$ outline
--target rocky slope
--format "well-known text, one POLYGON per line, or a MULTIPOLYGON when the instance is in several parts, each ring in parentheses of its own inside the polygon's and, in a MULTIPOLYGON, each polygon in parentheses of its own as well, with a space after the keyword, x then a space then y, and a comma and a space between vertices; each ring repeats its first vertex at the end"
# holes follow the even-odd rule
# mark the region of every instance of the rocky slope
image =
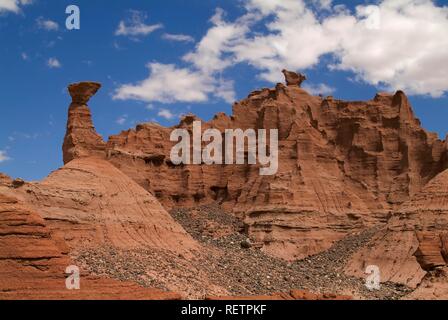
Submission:
POLYGON ((16 191, 10 187, 5 179, 0 185, 0 299, 151 299, 181 299, 180 295, 155 289, 144 288, 132 283, 121 282, 107 278, 89 276, 81 269, 81 290, 67 290, 65 284, 66 276, 65 271, 67 267, 73 265, 73 261, 69 257, 67 247, 63 241, 57 241, 48 227, 45 220, 28 205, 16 197, 16 191))
MULTIPOLYGON (((426 291, 434 286, 425 287, 430 283, 439 283, 440 291, 448 292, 448 281, 445 270, 448 265, 448 170, 445 170, 428 183, 421 192, 417 193, 396 212, 385 227, 376 234, 370 243, 353 255, 346 268, 348 274, 360 276, 360 272, 369 264, 380 266, 382 281, 391 281, 404 284, 413 288, 419 287, 417 291, 426 291)), ((444 298, 448 297, 445 293, 444 298)))
POLYGON ((153 248, 170 251, 178 254, 191 255, 200 248, 194 241, 171 217, 168 213, 153 196, 105 160, 87 157, 73 160, 60 169, 54 172, 41 182, 28 184, 20 188, 28 202, 36 208, 57 236, 61 237, 74 249, 91 246, 97 246, 107 244, 120 249, 153 248))
POLYGON ((73 264, 75 253, 90 248, 98 248, 104 245, 120 250, 155 249, 181 256, 187 260, 198 253, 200 247, 167 212, 153 196, 108 162, 101 159, 101 137, 95 132, 86 103, 100 86, 94 83, 82 83, 68 87, 73 100, 69 110, 67 133, 64 143, 64 159, 72 159, 68 164, 51 174, 41 182, 27 183, 19 179, 13 181, 4 175, 0 176, 0 257, 1 268, 0 279, 1 298, 68 298, 97 299, 102 298, 135 299, 179 299, 181 295, 159 290, 140 287, 134 283, 119 282, 108 277, 92 278, 90 273, 83 273, 81 291, 70 291, 65 288, 65 268, 73 264))

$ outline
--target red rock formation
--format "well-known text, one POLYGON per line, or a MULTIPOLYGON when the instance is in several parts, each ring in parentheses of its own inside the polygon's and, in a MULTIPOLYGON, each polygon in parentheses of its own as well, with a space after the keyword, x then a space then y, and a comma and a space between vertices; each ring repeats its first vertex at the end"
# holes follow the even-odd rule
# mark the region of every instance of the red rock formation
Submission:
MULTIPOLYGON (((392 211, 420 190, 432 178, 446 167, 446 144, 434 135, 426 132, 415 117, 404 93, 400 91, 395 94, 378 94, 373 100, 350 102, 313 96, 297 86, 278 85, 275 89, 261 89, 233 106, 233 115, 218 114, 211 121, 202 123, 202 130, 210 128, 272 129, 279 129, 279 170, 275 176, 260 176, 257 165, 188 165, 174 166, 168 157, 173 143, 168 140, 173 128, 165 128, 152 123, 138 125, 135 129, 110 137, 106 148, 109 161, 159 199, 165 207, 194 205, 218 200, 246 222, 248 234, 255 244, 271 254, 288 259, 302 258, 326 249, 350 232, 387 221, 392 211)), ((186 116, 177 127, 190 128, 195 117, 186 116)))
POLYGON ((406 297, 406 299, 411 300, 448 300, 448 267, 443 267, 445 268, 440 268, 430 273, 425 277, 416 290, 406 297))
POLYGON ((285 77, 285 81, 288 86, 297 86, 301 87, 302 82, 306 80, 307 80, 306 76, 293 72, 283 69, 282 72, 283 73, 285 77))
POLYGON ((66 285, 66 276, 65 271, 67 267, 74 264, 67 255, 66 246, 61 242, 55 241, 51 232, 42 218, 26 204, 14 196, 15 192, 1 185, 0 190, 0 300, 9 299, 180 299, 179 295, 158 290, 144 288, 132 283, 128 283, 102 278, 89 276, 81 273, 81 290, 67 290, 66 285))
POLYGON ((70 162, 39 183, 29 184, 24 189, 25 198, 31 203, 48 222, 49 227, 55 232, 55 236, 64 239, 74 251, 84 247, 94 247, 107 244, 116 248, 128 250, 142 248, 149 248, 172 251, 178 254, 191 255, 193 251, 199 248, 195 241, 178 225, 153 196, 108 162, 97 158, 79 158, 70 162))
POLYGON ((63 158, 65 164, 76 158, 97 155, 102 156, 104 155, 105 144, 101 136, 97 134, 93 125, 90 109, 87 104, 91 97, 99 90, 101 86, 99 83, 91 82, 82 82, 80 83, 70 85, 68 89, 72 98, 72 102, 69 108, 67 126, 67 130, 63 146, 63 158))
MULTIPOLYGON (((386 227, 377 234, 367 246, 363 248, 354 255, 346 268, 348 274, 362 277, 362 270, 368 265, 376 265, 380 268, 382 281, 390 281, 405 284, 414 288, 421 283, 427 272, 442 267, 448 267, 447 251, 448 217, 448 170, 445 170, 429 182, 422 190, 401 206, 398 212, 391 218, 386 227)), ((448 282, 440 281, 439 291, 448 291, 448 282)))
POLYGON ((5 175, 1 173, 0 174, 0 184, 7 184, 11 182, 11 178, 6 175, 5 175))
MULTIPOLYGON (((202 129, 279 129, 279 169, 274 176, 260 176, 259 165, 174 165, 169 157, 173 144, 169 138, 173 129, 180 128, 191 130, 196 117, 188 114, 175 128, 165 128, 151 122, 113 136, 105 143, 95 131, 87 103, 101 85, 94 83, 80 83, 68 87, 72 97, 63 149, 65 166, 40 183, 15 184, 17 189, 8 188, 14 184, 10 179, 0 176, 1 193, 0 206, 7 213, 0 217, 0 231, 7 235, 0 242, 0 287, 33 294, 34 277, 49 277, 60 286, 60 266, 70 263, 65 253, 86 247, 93 248, 107 244, 119 249, 135 249, 154 248, 189 257, 194 255, 200 247, 168 214, 159 201, 167 208, 201 204, 218 201, 245 222, 246 231, 253 245, 272 255, 286 259, 300 259, 328 249, 333 243, 349 234, 372 226, 385 225, 373 238, 369 245, 355 253, 345 269, 348 274, 363 277, 366 265, 380 266, 382 281, 400 282, 416 289, 416 298, 429 293, 439 298, 446 293, 446 277, 435 273, 447 267, 448 245, 447 191, 446 184, 448 172, 447 142, 424 130, 415 117, 406 95, 400 91, 393 94, 379 93, 370 101, 348 101, 312 96, 298 86, 304 78, 284 71, 288 86, 278 84, 275 88, 255 91, 245 99, 234 104, 232 117, 220 113, 208 122, 202 122, 202 129), (32 270, 29 281, 19 282, 19 275, 32 270), (423 287, 429 281, 438 285, 425 291, 423 287)), ((272 297, 309 299, 308 293, 296 292, 272 297)), ((312 296, 317 299, 332 297, 312 296)))

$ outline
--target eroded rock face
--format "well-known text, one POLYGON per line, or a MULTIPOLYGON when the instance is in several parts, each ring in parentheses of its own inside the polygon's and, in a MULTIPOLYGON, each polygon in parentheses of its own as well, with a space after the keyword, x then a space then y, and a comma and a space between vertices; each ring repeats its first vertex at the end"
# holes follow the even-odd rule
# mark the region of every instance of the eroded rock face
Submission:
POLYGON ((65 269, 73 264, 68 255, 67 247, 63 242, 55 240, 51 231, 46 225, 45 220, 28 205, 16 196, 16 191, 12 191, 6 187, 0 185, 0 300, 11 299, 181 299, 179 295, 154 289, 143 288, 133 283, 120 282, 114 280, 86 275, 81 271, 81 290, 67 290, 66 285, 66 278, 65 269))
POLYGON ((282 72, 283 73, 285 77, 285 81, 288 86, 297 86, 301 87, 301 85, 303 82, 303 81, 307 80, 306 76, 302 75, 302 74, 290 71, 284 69, 282 72))
POLYGON ((0 185, 7 185, 11 183, 12 179, 8 176, 4 174, 0 173, 0 185))
MULTIPOLYGON (((25 183, 13 190, 11 178, 0 176, 0 207, 7 213, 0 217, 0 232, 8 233, 8 241, 27 241, 17 247, 14 243, 1 242, 0 259, 4 272, 0 277, 2 287, 26 291, 18 281, 11 284, 6 279, 19 277, 13 270, 58 270, 70 261, 66 254, 81 248, 94 249, 106 245, 121 250, 157 249, 188 258, 202 248, 167 214, 166 208, 193 206, 217 201, 243 221, 252 249, 259 248, 271 255, 290 260, 303 258, 324 251, 348 234, 374 226, 383 226, 367 246, 355 253, 345 269, 348 274, 363 278, 366 265, 380 266, 382 281, 399 282, 415 289, 419 284, 438 283, 436 288, 418 286, 415 297, 430 294, 439 297, 444 295, 447 264, 447 243, 446 184, 448 172, 447 142, 424 130, 414 115, 406 95, 402 92, 377 94, 371 101, 348 101, 313 96, 299 87, 290 73, 286 73, 287 84, 252 92, 247 98, 234 104, 232 117, 219 113, 210 122, 202 122, 202 129, 279 129, 279 169, 274 176, 259 176, 259 165, 174 165, 170 159, 170 151, 175 142, 170 142, 170 133, 177 128, 185 128, 191 132, 194 121, 199 120, 193 115, 185 116, 176 127, 166 128, 154 123, 143 124, 114 136, 106 144, 95 131, 87 103, 101 85, 94 83, 80 83, 68 87, 72 98, 63 150, 65 166, 40 183, 25 183), (29 248, 38 256, 27 257, 29 248), (439 271, 445 276, 437 277, 439 271)), ((62 280, 61 271, 49 272, 58 281, 62 280)))
POLYGON ((170 251, 177 254, 192 255, 194 251, 199 249, 199 245, 174 221, 168 213, 153 196, 108 162, 94 157, 74 159, 60 169, 54 172, 40 183, 29 184, 24 191, 24 195, 27 201, 37 208, 44 219, 48 220, 48 225, 57 237, 61 238, 74 250, 91 247, 106 245, 125 250, 148 248, 170 251))
POLYGON ((177 127, 167 128, 148 123, 111 137, 107 144, 107 159, 123 172, 157 197, 165 207, 188 206, 218 201, 245 221, 248 234, 254 244, 269 253, 287 259, 302 258, 325 250, 347 234, 375 224, 386 222, 394 211, 446 167, 447 144, 421 128, 404 93, 400 91, 394 94, 380 93, 368 101, 347 101, 313 96, 295 85, 286 86, 279 84, 276 88, 254 91, 246 99, 234 104, 232 117, 219 113, 212 121, 202 123, 202 131, 208 128, 227 129, 279 129, 279 170, 274 176, 260 176, 258 165, 172 165, 169 156, 174 142, 169 141, 170 133, 176 128, 192 129, 193 116, 186 116, 177 127))
POLYGON ((101 136, 96 132, 92 121, 91 112, 87 104, 89 100, 101 87, 100 83, 90 82, 80 82, 82 83, 73 84, 69 86, 68 90, 72 98, 72 102, 69 108, 66 134, 64 139, 63 150, 63 158, 65 164, 76 158, 92 156, 104 157, 105 144, 101 136))
MULTIPOLYGON (((403 204, 398 211, 390 220, 384 229, 379 232, 366 247, 362 249, 354 255, 346 268, 346 272, 352 275, 361 276, 363 268, 368 265, 376 265, 380 268, 382 281, 390 281, 404 284, 414 288, 423 281, 428 284, 427 271, 431 272, 439 268, 448 268, 447 246, 448 226, 448 170, 445 170, 429 182, 421 191, 412 196, 410 200, 403 204)), ((448 283, 445 272, 442 277, 446 282, 437 279, 439 296, 441 292, 448 292, 448 283)), ((424 285, 418 291, 423 291, 424 285)))
POLYGON ((406 297, 406 299, 413 300, 448 300, 448 267, 444 267, 433 271, 427 274, 419 286, 416 290, 406 297))

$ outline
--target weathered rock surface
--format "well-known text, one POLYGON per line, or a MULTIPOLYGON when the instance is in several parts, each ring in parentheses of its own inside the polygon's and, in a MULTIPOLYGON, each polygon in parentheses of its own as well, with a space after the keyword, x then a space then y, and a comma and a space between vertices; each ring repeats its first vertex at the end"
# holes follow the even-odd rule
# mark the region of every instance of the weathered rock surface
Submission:
POLYGON ((172 218, 154 197, 123 173, 108 162, 97 158, 79 158, 72 161, 50 175, 40 183, 29 184, 25 189, 25 197, 39 212, 57 236, 67 242, 73 251, 85 247, 99 246, 107 244, 113 247, 126 250, 142 248, 151 248, 171 251, 179 254, 190 255, 200 247, 172 218))
MULTIPOLYGON (((358 288, 351 276, 364 278, 367 265, 379 265, 382 282, 397 283, 416 289, 408 298, 444 298, 447 292, 448 230, 448 169, 447 143, 422 128, 403 92, 379 93, 369 101, 348 101, 313 96, 299 87, 306 77, 284 70, 287 86, 279 84, 274 88, 254 91, 245 99, 234 104, 232 117, 219 113, 209 122, 202 122, 202 129, 279 129, 279 169, 273 176, 260 176, 259 165, 174 165, 170 159, 170 151, 175 142, 170 142, 170 133, 178 127, 192 131, 193 121, 200 120, 193 115, 186 115, 176 127, 166 128, 150 122, 110 137, 106 143, 95 130, 87 103, 100 87, 98 83, 86 82, 70 85, 69 91, 72 98, 63 148, 65 165, 40 183, 26 183, 0 175, 0 286, 4 299, 25 296, 53 298, 67 293, 59 288, 64 277, 60 269, 71 263, 69 254, 84 253, 86 265, 99 256, 99 248, 108 248, 103 257, 113 261, 115 252, 123 253, 123 270, 108 270, 107 266, 88 266, 103 271, 126 274, 131 281, 141 281, 141 274, 132 273, 126 261, 131 260, 153 278, 160 269, 147 269, 138 252, 146 252, 149 258, 154 251, 164 260, 160 265, 168 274, 163 281, 183 275, 179 265, 198 275, 192 277, 214 296, 227 296, 227 279, 215 280, 210 275, 228 273, 228 266, 214 265, 204 267, 202 261, 222 261, 218 257, 234 251, 208 248, 211 258, 196 256, 203 248, 165 210, 218 202, 232 213, 232 218, 244 223, 245 235, 234 235, 233 224, 224 227, 211 220, 184 222, 186 226, 198 224, 211 236, 206 245, 230 236, 238 250, 250 255, 254 250, 280 259, 275 260, 281 270, 287 270, 286 260, 294 260, 316 255, 308 260, 324 283, 328 282, 327 275, 320 275, 318 261, 334 272, 330 276, 358 288), (338 259, 343 254, 346 275, 342 278, 330 258, 338 259), (341 254, 336 243, 344 243, 354 235, 352 251, 341 254), (372 230, 373 238, 361 236, 366 229, 372 230), (240 248, 243 240, 251 244, 245 249, 240 248), (42 294, 38 295, 33 287, 42 288, 42 294)), ((132 294, 144 298, 148 291, 111 280, 92 279, 90 296, 83 292, 85 298, 95 297, 101 281, 113 281, 106 286, 114 298, 132 294)), ((268 295, 273 298, 311 298, 306 291, 297 294, 268 295)), ((192 284, 182 279, 183 291, 189 294, 192 284)), ((161 298, 179 298, 159 291, 151 291, 161 298)), ((299 262, 294 274, 302 276, 303 268, 299 262)), ((409 291, 397 289, 396 297, 400 298, 409 291)), ((262 288, 271 288, 270 279, 266 278, 262 288)), ((342 297, 315 295, 313 299, 342 297)), ((236 294, 253 291, 241 287, 236 294)))
POLYGON ((91 97, 99 90, 101 86, 99 83, 91 82, 82 82, 80 83, 70 85, 68 89, 72 98, 72 102, 69 108, 67 126, 67 130, 63 146, 63 157, 64 163, 67 163, 75 158, 93 156, 101 156, 104 154, 105 144, 101 136, 96 132, 92 121, 90 109, 87 104, 91 97))
POLYGON ((142 124, 132 129, 110 137, 106 147, 107 159, 123 172, 157 197, 166 208, 177 206, 190 206, 216 201, 233 210, 235 215, 245 220, 248 235, 254 244, 269 253, 287 259, 301 258, 326 250, 336 241, 348 234, 379 223, 384 223, 397 208, 420 190, 431 179, 446 167, 446 143, 421 128, 404 93, 400 91, 394 94, 379 93, 372 100, 350 102, 313 96, 297 86, 286 86, 279 84, 273 89, 264 89, 251 93, 248 98, 234 104, 232 117, 219 113, 212 121, 202 123, 202 129, 216 128, 222 131, 229 128, 254 129, 279 129, 279 170, 274 176, 259 176, 259 165, 172 165, 169 156, 174 142, 169 141, 170 133, 176 128, 191 129, 195 116, 185 116, 179 125, 173 128, 165 128, 153 123, 142 124))
MULTIPOLYGON (((346 269, 346 273, 361 276, 360 272, 368 265, 376 265, 380 268, 382 281, 390 281, 404 284, 413 288, 419 287, 418 291, 422 292, 434 286, 426 287, 429 280, 427 271, 433 272, 435 269, 448 267, 447 245, 448 227, 448 170, 445 170, 429 182, 422 190, 401 206, 397 213, 392 217, 385 228, 379 232, 369 244, 354 254, 346 269)), ((438 283, 437 296, 448 298, 440 292, 448 292, 448 284, 446 273, 440 274, 436 273, 431 276, 432 282, 438 283)))
POLYGON ((46 225, 45 221, 30 207, 14 196, 15 193, 3 185, 0 189, 0 300, 9 299, 180 299, 180 295, 155 289, 144 288, 132 283, 126 283, 98 277, 92 277, 81 273, 81 290, 68 290, 65 283, 66 277, 65 271, 67 267, 73 264, 68 255, 67 248, 63 243, 54 239, 51 231, 46 225))
POLYGON ((448 300, 448 268, 444 267, 430 272, 423 280, 416 290, 406 297, 406 299, 413 300, 448 300))
POLYGON ((283 73, 285 77, 285 81, 288 86, 297 86, 301 87, 302 82, 308 79, 303 75, 299 73, 289 71, 284 69, 282 72, 283 73))
POLYGON ((0 184, 2 184, 2 185, 11 183, 11 181, 12 181, 10 177, 4 174, 0 173, 0 184))

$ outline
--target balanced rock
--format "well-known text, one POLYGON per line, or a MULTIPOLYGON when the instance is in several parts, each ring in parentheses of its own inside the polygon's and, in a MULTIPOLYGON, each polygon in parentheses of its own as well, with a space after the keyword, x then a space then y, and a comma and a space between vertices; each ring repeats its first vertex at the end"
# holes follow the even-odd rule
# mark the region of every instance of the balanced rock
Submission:
POLYGON ((87 104, 91 97, 100 89, 101 85, 95 82, 80 82, 82 83, 73 84, 69 86, 68 90, 72 98, 72 102, 69 108, 66 134, 64 139, 63 150, 63 159, 65 164, 76 158, 92 156, 105 157, 105 144, 101 136, 96 132, 92 121, 91 112, 87 104))
POLYGON ((283 73, 285 77, 285 81, 288 86, 297 86, 301 87, 302 82, 306 80, 307 80, 306 76, 299 73, 294 72, 283 69, 282 72, 283 73))

